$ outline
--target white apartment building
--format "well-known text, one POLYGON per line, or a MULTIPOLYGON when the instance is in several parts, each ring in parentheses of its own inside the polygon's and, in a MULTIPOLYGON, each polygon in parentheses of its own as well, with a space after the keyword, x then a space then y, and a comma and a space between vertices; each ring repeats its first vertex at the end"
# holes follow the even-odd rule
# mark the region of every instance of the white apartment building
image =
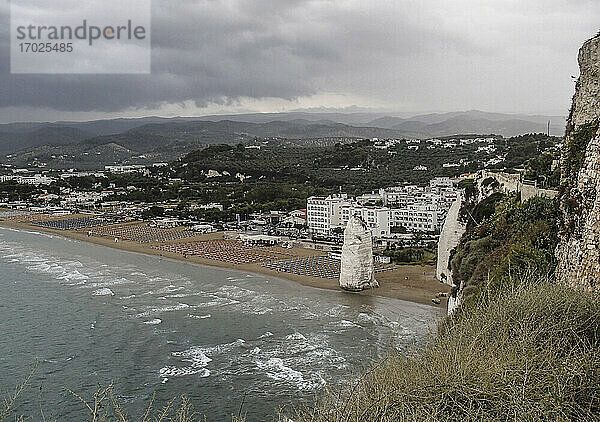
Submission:
POLYGON ((423 193, 424 189, 413 185, 398 187, 392 187, 378 190, 381 197, 383 204, 388 207, 406 207, 419 201, 423 201, 423 193))
POLYGON ((361 205, 374 204, 381 203, 378 205, 383 205, 383 200, 382 196, 381 191, 378 193, 373 192, 369 194, 365 194, 355 197, 355 201, 361 205))
POLYGON ((411 205, 435 205, 442 210, 449 208, 452 203, 457 197, 457 192, 454 187, 456 180, 446 177, 439 177, 431 180, 428 187, 421 187, 413 185, 385 188, 378 191, 384 206, 396 208, 406 208, 411 205))
POLYGON ((329 236, 332 228, 337 227, 339 224, 340 213, 339 209, 342 203, 348 203, 347 195, 343 194, 341 195, 331 195, 327 197, 310 197, 307 201, 307 223, 309 232, 314 235, 329 236))
POLYGON ((192 210, 199 210, 197 209, 205 210, 216 209, 220 211, 223 211, 224 207, 222 204, 216 203, 210 203, 208 204, 194 204, 190 206, 191 211, 192 210))
POLYGON ((60 176, 61 179, 67 179, 73 177, 96 177, 98 178, 103 177, 106 175, 102 172, 91 172, 75 171, 71 172, 63 173, 60 176))
POLYGON ((453 188, 456 181, 455 179, 452 179, 448 177, 437 177, 435 178, 430 180, 430 188, 444 187, 445 188, 453 188))
POLYGON ((310 234, 321 236, 330 236, 335 228, 344 229, 351 216, 358 214, 372 231, 372 236, 378 238, 391 236, 391 227, 404 226, 408 231, 419 232, 428 232, 441 229, 445 216, 445 212, 434 205, 410 205, 404 208, 392 208, 369 206, 365 206, 344 199, 332 197, 325 198, 321 197, 312 197, 308 199, 307 217, 310 234))
POLYGON ((0 182, 13 181, 20 184, 25 184, 37 186, 42 185, 49 185, 53 183, 56 179, 40 174, 36 174, 31 176, 0 176, 0 182))
POLYGON ((419 232, 423 231, 428 232, 437 230, 441 230, 445 215, 439 212, 441 211, 435 206, 429 205, 412 205, 401 209, 390 209, 390 226, 395 227, 399 226, 405 228, 409 231, 419 232))
POLYGON ((356 204, 347 204, 340 207, 340 218, 338 227, 345 228, 351 216, 358 214, 371 230, 373 237, 385 237, 390 235, 390 209, 381 207, 363 206, 356 204))
POLYGON ((456 180, 444 177, 431 179, 429 186, 425 187, 419 187, 414 185, 388 188, 359 196, 355 200, 351 200, 345 195, 335 195, 327 197, 312 197, 307 200, 307 221, 310 233, 314 235, 325 236, 331 235, 333 229, 339 228, 344 229, 351 215, 359 214, 371 229, 374 237, 385 237, 391 235, 391 228, 399 226, 404 227, 409 231, 419 232, 423 231, 427 232, 440 230, 443 224, 448 210, 457 197, 457 192, 454 187, 456 180))
POLYGON ((98 202, 102 201, 102 200, 111 194, 107 192, 74 192, 63 197, 61 201, 61 206, 65 207, 74 206, 94 206, 98 202))
POLYGON ((145 165, 105 165, 105 171, 117 174, 122 174, 138 172, 143 173, 148 173, 145 165))

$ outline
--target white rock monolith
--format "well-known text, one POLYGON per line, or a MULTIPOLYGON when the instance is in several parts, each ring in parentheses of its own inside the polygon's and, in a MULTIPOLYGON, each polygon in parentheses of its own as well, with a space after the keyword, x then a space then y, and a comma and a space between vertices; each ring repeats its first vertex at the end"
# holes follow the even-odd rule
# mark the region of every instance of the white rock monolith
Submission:
POLYGON ((359 215, 354 215, 349 220, 344 232, 344 243, 342 249, 340 277, 340 288, 351 291, 359 291, 372 288, 379 287, 379 285, 375 278, 372 247, 372 238, 371 231, 359 215))

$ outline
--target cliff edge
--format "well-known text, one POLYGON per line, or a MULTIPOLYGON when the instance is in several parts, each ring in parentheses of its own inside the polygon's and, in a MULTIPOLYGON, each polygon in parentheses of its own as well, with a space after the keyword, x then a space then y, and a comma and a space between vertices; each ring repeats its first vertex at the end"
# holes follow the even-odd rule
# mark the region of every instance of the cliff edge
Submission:
POLYGON ((560 223, 560 242, 555 255, 558 259, 557 276, 558 281, 571 286, 591 290, 600 290, 600 194, 600 133, 599 129, 600 111, 600 34, 589 40, 581 47, 578 57, 580 72, 567 125, 561 161, 562 169, 560 203, 562 215, 560 223))

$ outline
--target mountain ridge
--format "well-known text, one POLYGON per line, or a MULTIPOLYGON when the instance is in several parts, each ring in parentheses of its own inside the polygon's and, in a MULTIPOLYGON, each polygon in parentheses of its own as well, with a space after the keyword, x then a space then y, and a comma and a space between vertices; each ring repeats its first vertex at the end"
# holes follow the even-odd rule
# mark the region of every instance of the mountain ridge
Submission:
POLYGON ((370 117, 364 114, 312 113, 249 114, 245 115, 219 116, 220 120, 211 120, 212 116, 196 118, 173 118, 151 117, 132 119, 99 120, 87 122, 15 123, 0 125, 0 154, 7 156, 1 161, 15 165, 25 165, 32 162, 42 162, 52 164, 60 156, 66 166, 89 161, 90 157, 88 150, 105 145, 98 157, 105 155, 113 159, 100 161, 130 160, 142 155, 146 155, 143 159, 165 161, 172 160, 193 150, 217 143, 234 144, 267 139, 275 139, 297 143, 336 142, 367 138, 420 139, 458 135, 474 134, 487 135, 496 134, 509 137, 521 134, 547 132, 546 116, 535 116, 530 120, 518 119, 519 115, 508 115, 475 111, 468 112, 434 113, 405 118, 389 116, 380 116, 365 123, 353 125, 334 120, 347 120, 370 117))

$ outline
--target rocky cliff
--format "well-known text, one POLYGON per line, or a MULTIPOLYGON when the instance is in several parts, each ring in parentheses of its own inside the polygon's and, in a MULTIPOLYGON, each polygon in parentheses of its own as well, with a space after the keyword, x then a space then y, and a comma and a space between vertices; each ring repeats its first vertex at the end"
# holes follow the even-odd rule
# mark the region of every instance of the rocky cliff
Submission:
POLYGON ((461 238, 465 231, 466 225, 459 220, 459 216, 462 203, 462 193, 451 206, 449 210, 440 234, 438 243, 437 256, 436 275, 437 279, 452 286, 454 285, 452 277, 452 272, 450 268, 450 257, 452 250, 456 248, 459 243, 461 238))
POLYGON ((342 249, 340 276, 339 282, 342 289, 353 291, 359 291, 370 288, 379 287, 379 285, 375 278, 372 248, 372 236, 371 231, 360 217, 355 215, 350 218, 344 232, 344 243, 342 249))
POLYGON ((600 289, 600 194, 600 134, 599 130, 600 110, 600 34, 583 44, 578 56, 580 73, 567 126, 561 162, 562 172, 560 201, 562 214, 560 243, 556 252, 558 261, 557 276, 558 280, 574 287, 581 287, 587 289, 600 289))

